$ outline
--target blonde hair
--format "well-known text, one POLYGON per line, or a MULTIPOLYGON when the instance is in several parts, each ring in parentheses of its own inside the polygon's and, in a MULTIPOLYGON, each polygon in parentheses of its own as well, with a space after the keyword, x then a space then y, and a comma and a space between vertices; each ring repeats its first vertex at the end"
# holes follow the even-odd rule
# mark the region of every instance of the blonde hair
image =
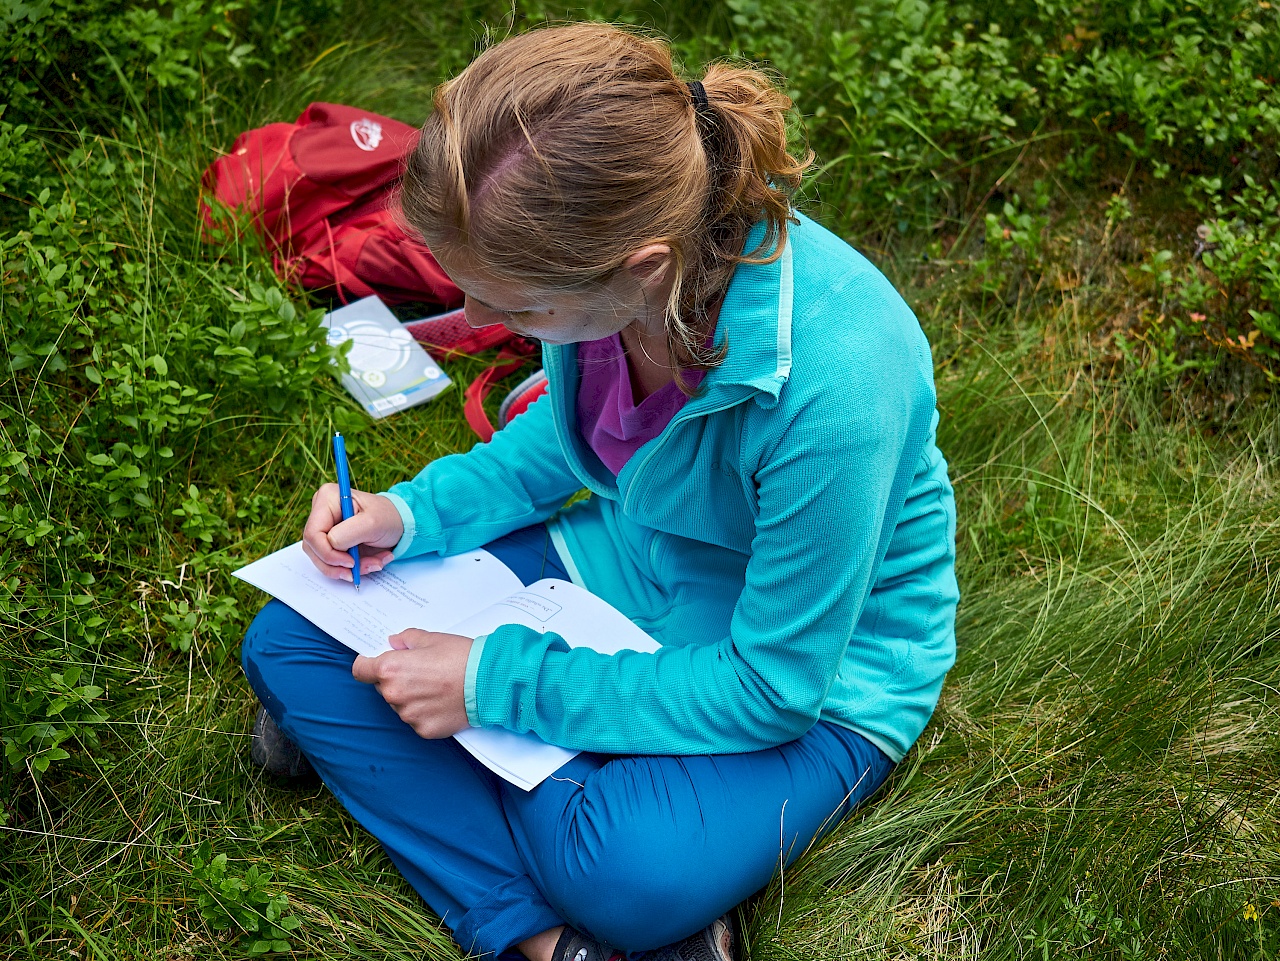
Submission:
POLYGON ((432 248, 462 247, 497 277, 545 290, 581 289, 604 281, 643 245, 668 244, 677 273, 666 311, 667 344, 679 370, 713 368, 724 356, 709 344, 709 309, 723 293, 737 263, 770 263, 780 255, 792 214, 791 198, 813 156, 794 157, 788 152, 785 118, 792 102, 763 71, 724 63, 709 64, 702 82, 710 109, 697 110, 687 82, 677 76, 667 42, 607 24, 579 23, 538 29, 498 42, 435 92, 434 109, 409 160, 400 197, 404 219, 432 248), (763 220, 764 238, 750 254, 742 250, 748 230, 763 220))

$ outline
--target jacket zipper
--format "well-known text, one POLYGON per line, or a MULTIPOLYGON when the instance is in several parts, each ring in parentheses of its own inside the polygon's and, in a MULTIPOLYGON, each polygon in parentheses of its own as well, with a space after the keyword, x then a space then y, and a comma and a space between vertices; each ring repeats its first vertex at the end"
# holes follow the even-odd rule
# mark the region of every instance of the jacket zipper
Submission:
POLYGON ((678 425, 688 420, 721 412, 751 399, 752 394, 748 393, 742 397, 729 401, 718 406, 702 409, 692 413, 683 412, 671 421, 655 441, 653 448, 637 465, 633 474, 633 479, 622 502, 622 508, 625 513, 632 502, 637 485, 637 479, 665 443, 670 431, 678 425))

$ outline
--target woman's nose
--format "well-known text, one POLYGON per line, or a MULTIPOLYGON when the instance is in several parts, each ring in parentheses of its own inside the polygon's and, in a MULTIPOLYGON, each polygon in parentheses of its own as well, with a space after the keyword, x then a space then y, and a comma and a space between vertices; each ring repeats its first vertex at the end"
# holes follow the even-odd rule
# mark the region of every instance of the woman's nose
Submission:
POLYGON ((464 298, 464 317, 468 325, 474 328, 480 328, 502 324, 504 315, 483 306, 469 297, 464 298))

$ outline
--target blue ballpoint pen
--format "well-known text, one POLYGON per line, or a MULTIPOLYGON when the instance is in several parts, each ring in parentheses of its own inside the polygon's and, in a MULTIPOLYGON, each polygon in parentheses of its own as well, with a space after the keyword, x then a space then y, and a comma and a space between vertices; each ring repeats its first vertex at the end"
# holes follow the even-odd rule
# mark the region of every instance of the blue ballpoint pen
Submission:
MULTIPOLYGON (((354 516, 354 511, 349 472, 344 439, 339 431, 333 437, 333 447, 339 490, 342 519, 346 520, 354 516)), ((348 550, 354 561, 352 573, 354 588, 359 591, 360 584, 360 559, 358 546, 354 546, 348 550)))

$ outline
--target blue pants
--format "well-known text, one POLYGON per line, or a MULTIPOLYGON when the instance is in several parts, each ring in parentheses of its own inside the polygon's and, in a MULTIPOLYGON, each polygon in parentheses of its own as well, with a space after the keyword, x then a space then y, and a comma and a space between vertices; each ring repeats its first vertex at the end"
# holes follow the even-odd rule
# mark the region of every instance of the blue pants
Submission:
MULTIPOLYGON (((482 767, 452 739, 423 740, 393 712, 373 687, 354 681, 350 670, 355 654, 279 601, 270 601, 256 617, 242 647, 243 666, 252 687, 284 732, 302 749, 331 791, 358 822, 377 838, 402 874, 450 928, 465 951, 518 959, 511 947, 544 930, 568 924, 622 950, 638 951, 674 942, 704 927, 766 884, 782 861, 789 862, 881 784, 892 766, 888 758, 861 735, 822 721, 796 741, 754 753, 711 756, 611 756, 583 753, 529 793, 512 786, 482 767)), ((569 579, 542 527, 521 530, 488 546, 527 584, 547 575, 569 579)))

